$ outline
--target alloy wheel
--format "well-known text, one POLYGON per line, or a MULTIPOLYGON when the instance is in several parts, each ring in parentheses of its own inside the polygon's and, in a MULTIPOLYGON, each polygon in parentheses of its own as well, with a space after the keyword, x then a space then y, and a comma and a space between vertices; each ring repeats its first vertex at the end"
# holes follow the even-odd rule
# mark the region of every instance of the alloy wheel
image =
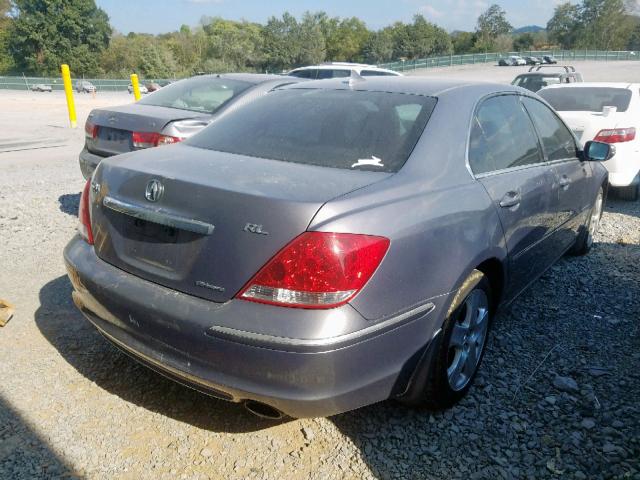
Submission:
POLYGON ((459 391, 465 388, 473 376, 479 364, 485 344, 489 323, 489 303, 486 293, 479 288, 471 292, 458 310, 458 316, 453 327, 449 343, 448 355, 449 361, 447 371, 449 385, 452 390, 459 391))

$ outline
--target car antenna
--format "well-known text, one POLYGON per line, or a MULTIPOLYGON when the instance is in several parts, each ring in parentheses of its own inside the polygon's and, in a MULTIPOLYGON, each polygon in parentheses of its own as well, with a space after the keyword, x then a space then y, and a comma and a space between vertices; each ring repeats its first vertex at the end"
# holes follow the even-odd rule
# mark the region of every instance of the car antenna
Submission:
POLYGON ((343 82, 344 83, 349 85, 349 87, 353 87, 353 85, 357 82, 367 81, 366 80, 366 78, 361 75, 355 70, 352 69, 351 72, 350 76, 348 80, 343 82))

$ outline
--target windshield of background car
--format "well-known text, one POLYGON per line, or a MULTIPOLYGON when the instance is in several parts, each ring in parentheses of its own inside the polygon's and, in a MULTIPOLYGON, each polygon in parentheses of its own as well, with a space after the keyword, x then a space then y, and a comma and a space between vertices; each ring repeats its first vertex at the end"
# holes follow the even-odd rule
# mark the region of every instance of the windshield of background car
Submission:
POLYGON ((516 78, 513 83, 515 85, 536 92, 546 86, 560 83, 560 78, 556 76, 527 75, 525 76, 521 76, 516 78))
POLYGON ((538 94, 553 106, 558 111, 578 111, 601 112, 605 106, 617 107, 617 112, 624 112, 628 109, 632 94, 631 90, 624 88, 592 87, 580 87, 578 88, 554 88, 538 92, 538 94))
POLYGON ((229 153, 298 163, 345 169, 391 172, 396 172, 404 165, 421 135, 436 104, 436 98, 408 94, 344 90, 302 89, 295 88, 276 91, 258 99, 223 117, 187 141, 188 145, 229 153))
POLYGON ((222 78, 215 78, 204 76, 181 81, 168 85, 139 101, 139 104, 173 108, 211 114, 253 85, 252 83, 222 78))

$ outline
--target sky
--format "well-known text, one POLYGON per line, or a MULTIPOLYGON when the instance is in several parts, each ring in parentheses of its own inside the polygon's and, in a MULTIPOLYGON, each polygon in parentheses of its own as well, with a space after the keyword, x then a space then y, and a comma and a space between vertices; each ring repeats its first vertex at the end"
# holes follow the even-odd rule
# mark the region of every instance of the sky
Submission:
POLYGON ((562 0, 436 0, 430 1, 416 0, 219 0, 96 0, 97 4, 109 14, 112 26, 119 32, 160 33, 178 30, 182 24, 196 26, 202 16, 217 16, 233 20, 245 20, 263 23, 271 16, 278 16, 287 11, 299 18, 306 11, 326 11, 330 16, 347 17, 356 16, 364 20, 369 28, 378 29, 399 20, 409 22, 415 13, 421 13, 429 20, 448 30, 473 30, 478 16, 493 3, 498 3, 507 13, 508 20, 516 28, 528 25, 544 26, 551 17, 555 6, 562 0))

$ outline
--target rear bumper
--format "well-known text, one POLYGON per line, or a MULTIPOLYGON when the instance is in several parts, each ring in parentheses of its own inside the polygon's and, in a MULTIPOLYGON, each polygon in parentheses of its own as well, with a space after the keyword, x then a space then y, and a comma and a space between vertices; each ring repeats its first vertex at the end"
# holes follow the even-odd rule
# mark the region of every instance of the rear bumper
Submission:
POLYGON ((84 147, 79 156, 79 163, 82 174, 85 179, 86 180, 90 179, 97 166, 105 157, 100 156, 92 153, 88 151, 86 147, 84 147))
MULTIPOLYGON (((417 361, 439 329, 441 316, 448 297, 439 297, 409 311, 345 334, 323 338, 321 331, 310 332, 305 338, 289 338, 285 327, 279 336, 265 331, 281 320, 278 311, 284 317, 295 310, 300 322, 314 322, 319 312, 266 306, 239 300, 218 304, 174 291, 131 275, 100 260, 89 245, 76 236, 64 250, 65 261, 74 289, 74 300, 85 316, 108 339, 129 354, 153 369, 181 383, 216 397, 235 402, 251 400, 265 403, 292 417, 329 416, 383 400, 403 393, 417 361), (245 324, 256 310, 264 309, 264 315, 255 317, 260 323, 253 332, 228 326, 245 324)), ((367 323, 350 305, 324 313, 331 322, 367 323)))
POLYGON ((612 187, 626 187, 634 183, 640 171, 640 143, 635 142, 629 142, 616 144, 616 155, 611 159, 602 163, 609 173, 609 182, 612 187))

